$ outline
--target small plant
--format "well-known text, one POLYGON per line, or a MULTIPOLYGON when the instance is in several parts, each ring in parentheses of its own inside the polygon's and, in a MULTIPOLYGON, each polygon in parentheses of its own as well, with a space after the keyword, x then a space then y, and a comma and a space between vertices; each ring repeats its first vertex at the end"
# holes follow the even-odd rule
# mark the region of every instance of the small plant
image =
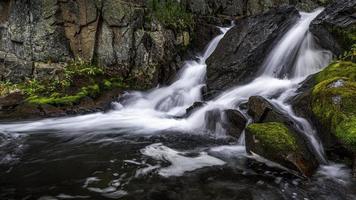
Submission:
POLYGON ((18 84, 12 84, 11 82, 7 81, 3 82, 0 82, 0 97, 3 96, 4 96, 17 91, 20 91, 18 84))
POLYGON ((182 4, 175 0, 149 0, 148 4, 151 12, 152 17, 156 18, 159 21, 165 26, 169 28, 180 30, 183 30, 192 29, 194 25, 193 15, 186 10, 182 4))
POLYGON ((79 58, 75 60, 68 63, 69 64, 65 67, 65 71, 64 72, 66 77, 70 77, 69 78, 76 75, 81 76, 92 76, 103 75, 104 73, 104 72, 103 68, 96 66, 93 65, 88 62, 86 62, 83 60, 79 58))
POLYGON ((345 61, 349 61, 356 62, 356 44, 354 44, 350 47, 352 48, 348 51, 346 51, 338 58, 341 60, 345 61))

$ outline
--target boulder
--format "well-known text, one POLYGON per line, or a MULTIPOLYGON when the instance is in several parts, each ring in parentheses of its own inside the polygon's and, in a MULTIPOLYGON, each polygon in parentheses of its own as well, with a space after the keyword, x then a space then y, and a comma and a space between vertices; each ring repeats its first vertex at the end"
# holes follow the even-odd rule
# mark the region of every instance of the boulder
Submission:
POLYGON ((293 7, 282 7, 277 9, 273 9, 266 13, 253 17, 242 19, 237 21, 235 26, 230 30, 220 42, 215 51, 207 61, 207 79, 208 95, 213 96, 222 91, 233 86, 240 85, 252 80, 255 77, 258 70, 264 59, 268 54, 277 38, 284 34, 293 23, 295 23, 299 16, 298 11, 293 7))
POLYGON ((248 125, 246 129, 246 146, 247 152, 257 154, 262 157, 269 160, 279 164, 287 168, 295 171, 303 175, 308 177, 312 175, 317 168, 318 164, 316 160, 312 159, 309 155, 305 154, 305 147, 299 143, 295 133, 290 129, 282 123, 278 122, 267 122, 265 123, 257 123, 248 125))
POLYGON ((321 72, 315 76, 316 84, 313 88, 311 95, 311 106, 312 112, 315 118, 321 125, 319 132, 325 134, 330 133, 332 137, 328 138, 334 138, 346 148, 351 152, 356 152, 356 108, 355 104, 356 100, 356 64, 351 62, 337 62, 333 63, 321 72))
POLYGON ((356 95, 355 89, 356 73, 356 67, 355 63, 344 61, 338 61, 333 63, 332 63, 322 71, 316 74, 311 76, 301 84, 300 88, 297 90, 298 94, 290 100, 290 102, 297 115, 301 116, 311 121, 316 128, 319 136, 323 144, 326 153, 329 159, 338 162, 343 162, 347 159, 351 163, 354 158, 355 150, 356 150, 355 113, 356 113, 354 103, 356 95))
MULTIPOLYGON (((272 104, 262 97, 258 96, 251 96, 248 102, 248 113, 252 118, 257 127, 260 123, 262 128, 264 128, 263 124, 265 124, 272 128, 276 126, 277 130, 282 130, 281 128, 283 126, 284 134, 277 132, 274 134, 281 134, 285 136, 288 135, 289 139, 295 141, 295 151, 278 155, 278 160, 275 156, 270 159, 269 150, 267 149, 260 149, 253 152, 256 153, 264 157, 282 165, 288 168, 299 171, 303 174, 308 176, 312 174, 319 164, 308 141, 306 137, 297 127, 296 122, 292 119, 286 114, 280 111, 276 106, 272 104), (286 158, 290 162, 292 162, 294 166, 290 165, 285 162, 286 158), (287 132, 285 128, 287 128, 287 132)), ((250 133, 246 133, 246 140, 247 148, 256 148, 251 146, 257 145, 255 141, 251 139, 253 134, 250 129, 250 133)), ((265 140, 271 139, 271 140, 275 139, 273 137, 267 138, 266 136, 265 140)), ((269 134, 266 128, 265 134, 269 134)))
POLYGON ((264 98, 260 96, 253 96, 249 98, 248 105, 248 114, 252 117, 253 121, 258 123, 267 122, 280 122, 288 125, 288 126, 292 127, 294 126, 294 122, 287 115, 283 113, 277 108, 264 98))
POLYGON ((339 55, 346 50, 350 50, 351 45, 356 44, 356 20, 355 16, 356 12, 356 1, 352 0, 339 0, 334 3, 330 5, 315 19, 313 21, 310 26, 310 30, 314 35, 317 39, 320 46, 333 52, 334 54, 339 55))
POLYGON ((230 109, 226 110, 214 109, 213 110, 207 111, 205 115, 205 119, 206 129, 210 132, 218 134, 222 133, 236 138, 239 138, 241 134, 245 128, 247 121, 243 114, 237 110, 230 109))

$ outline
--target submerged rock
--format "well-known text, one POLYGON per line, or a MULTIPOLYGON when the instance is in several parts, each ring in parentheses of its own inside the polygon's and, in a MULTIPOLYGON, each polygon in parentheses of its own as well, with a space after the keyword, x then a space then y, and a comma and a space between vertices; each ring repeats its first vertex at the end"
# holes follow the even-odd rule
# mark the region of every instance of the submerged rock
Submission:
POLYGON ((245 117, 237 110, 229 109, 225 110, 215 109, 207 112, 206 111, 205 118, 206 129, 210 132, 220 134, 220 133, 228 135, 237 138, 239 138, 245 128, 247 121, 245 117))
POLYGON ((296 133, 295 133, 282 123, 276 122, 269 122, 265 123, 257 123, 248 125, 246 129, 246 148, 249 153, 255 153, 265 158, 281 165, 289 169, 297 171, 306 176, 311 176, 314 172, 319 164, 314 160, 310 160, 310 158, 303 153, 302 147, 299 143, 296 137, 296 133))
POLYGON ((355 16, 356 8, 356 1, 352 0, 339 0, 334 3, 330 5, 311 23, 310 30, 318 40, 319 45, 325 49, 331 50, 334 54, 338 55, 342 53, 346 50, 350 50, 351 46, 356 43, 356 20, 355 16))
POLYGON ((287 31, 290 26, 298 19, 299 15, 297 10, 293 7, 282 7, 277 9, 273 9, 268 12, 254 17, 237 20, 236 24, 223 38, 215 51, 207 61, 207 77, 208 95, 216 95, 217 93, 233 86, 240 85, 252 80, 255 76, 260 66, 272 47, 277 38, 287 31))

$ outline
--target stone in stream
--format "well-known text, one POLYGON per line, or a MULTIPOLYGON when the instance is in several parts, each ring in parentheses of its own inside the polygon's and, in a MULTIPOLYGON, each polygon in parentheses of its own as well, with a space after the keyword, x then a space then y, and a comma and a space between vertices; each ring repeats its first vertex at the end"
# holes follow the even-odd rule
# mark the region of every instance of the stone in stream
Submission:
POLYGON ((224 110, 216 109, 212 109, 214 110, 207 111, 205 115, 205 118, 206 128, 209 132, 213 132, 220 131, 225 132, 225 134, 236 138, 239 138, 245 127, 247 122, 246 118, 241 113, 240 111, 231 109, 224 110))
POLYGON ((200 102, 200 101, 198 102, 194 102, 193 105, 186 109, 186 114, 182 117, 186 118, 188 117, 197 110, 207 104, 204 102, 200 102))
POLYGON ((295 133, 282 123, 278 122, 267 122, 265 123, 256 123, 248 125, 246 129, 246 146, 247 152, 257 154, 262 157, 279 164, 289 169, 299 172, 303 175, 308 177, 312 175, 317 167, 317 163, 313 160, 309 160, 303 153, 303 149, 304 147, 299 144, 296 137, 296 133, 295 133))
POLYGON ((281 165, 285 167, 298 172, 305 176, 311 176, 318 167, 318 162, 310 149, 306 140, 305 136, 296 129, 294 121, 284 114, 280 112, 277 108, 262 97, 258 96, 254 96, 249 98, 248 107, 248 113, 253 119, 254 123, 248 126, 246 130, 246 147, 248 152, 257 154, 265 158, 281 165))

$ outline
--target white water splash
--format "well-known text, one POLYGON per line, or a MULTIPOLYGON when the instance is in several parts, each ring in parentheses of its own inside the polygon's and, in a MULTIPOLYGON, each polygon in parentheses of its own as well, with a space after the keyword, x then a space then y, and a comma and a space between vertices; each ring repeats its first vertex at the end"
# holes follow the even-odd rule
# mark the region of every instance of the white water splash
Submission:
POLYGON ((273 49, 262 65, 263 76, 264 75, 280 78, 286 77, 297 78, 302 78, 318 71, 324 67, 330 62, 331 54, 329 51, 325 51, 317 48, 312 35, 309 31, 309 26, 312 20, 320 14, 324 9, 318 9, 311 13, 300 12, 301 18, 281 39, 273 49), (293 72, 289 73, 291 69, 293 72))
POLYGON ((152 144, 141 150, 142 154, 153 158, 156 160, 164 161, 168 161, 170 164, 168 167, 160 168, 158 172, 161 176, 167 177, 174 176, 180 176, 187 172, 193 171, 204 167, 213 166, 224 165, 225 162, 209 155, 205 152, 201 152, 198 156, 193 157, 185 156, 185 153, 174 150, 165 146, 160 143, 152 144))

